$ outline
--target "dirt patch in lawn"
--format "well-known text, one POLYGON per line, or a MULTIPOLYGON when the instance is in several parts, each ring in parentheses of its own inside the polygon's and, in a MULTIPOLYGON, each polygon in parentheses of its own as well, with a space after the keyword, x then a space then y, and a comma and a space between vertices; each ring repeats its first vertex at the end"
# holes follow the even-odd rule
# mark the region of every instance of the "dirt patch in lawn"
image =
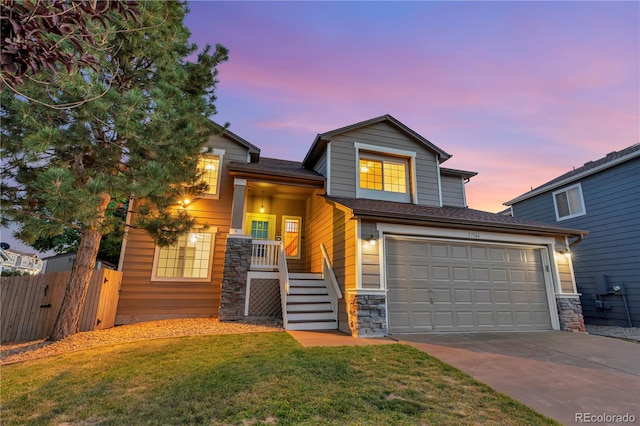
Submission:
POLYGON ((96 347, 152 339, 199 335, 227 334, 284 331, 281 320, 264 320, 229 322, 221 322, 217 319, 207 318, 190 318, 188 319, 177 319, 143 322, 134 324, 118 326, 111 329, 77 333, 57 342, 43 340, 15 343, 8 343, 0 345, 0 364, 7 364, 96 347))

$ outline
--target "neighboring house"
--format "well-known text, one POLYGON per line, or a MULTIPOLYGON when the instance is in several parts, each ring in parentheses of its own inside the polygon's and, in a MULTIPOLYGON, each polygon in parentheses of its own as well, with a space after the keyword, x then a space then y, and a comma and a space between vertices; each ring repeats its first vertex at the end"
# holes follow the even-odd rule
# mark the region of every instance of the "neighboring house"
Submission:
POLYGON ((0 249, 1 266, 3 271, 33 274, 38 274, 42 272, 43 266, 43 261, 35 254, 24 253, 9 249, 0 249))
POLYGON ((180 317, 218 317, 222 320, 235 320, 247 317, 282 316, 286 329, 337 329, 358 336, 380 336, 394 333, 472 331, 584 330, 569 258, 559 254, 585 232, 466 208, 465 183, 477 173, 440 167, 452 156, 392 117, 386 115, 317 135, 302 163, 262 157, 258 148, 228 130, 212 137, 200 166, 210 187, 208 195, 179 204, 198 217, 203 226, 179 240, 175 246, 160 249, 144 231, 131 229, 126 237, 119 267, 123 274, 116 324, 180 317))
MULTIPOLYGON (((44 269, 44 273, 49 273, 67 271, 71 271, 78 253, 66 253, 64 254, 60 254, 44 258, 45 264, 44 269)), ((116 265, 98 258, 96 261, 95 269, 116 269, 116 265)))
POLYGON ((517 218, 526 218, 569 227, 576 227, 590 232, 585 240, 571 249, 574 271, 586 323, 599 325, 640 326, 640 143, 616 152, 611 152, 604 157, 587 163, 505 203, 511 207, 512 215, 517 218))

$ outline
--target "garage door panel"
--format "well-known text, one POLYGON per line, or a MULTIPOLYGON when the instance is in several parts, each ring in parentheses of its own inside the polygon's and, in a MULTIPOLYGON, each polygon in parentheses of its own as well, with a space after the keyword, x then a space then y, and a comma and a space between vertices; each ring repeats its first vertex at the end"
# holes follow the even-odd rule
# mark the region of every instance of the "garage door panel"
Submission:
POLYGON ((478 326, 483 327, 488 326, 492 327, 495 326, 495 316, 493 311, 478 311, 476 317, 478 326))
POLYGON ((494 298, 493 300, 495 304, 508 304, 511 302, 510 298, 510 294, 508 290, 494 290, 493 295, 494 293, 494 298))
POLYGON ((484 247, 472 247, 471 250, 471 258, 474 260, 483 260, 485 261, 489 259, 486 248, 484 247))
POLYGON ((449 252, 448 245, 444 244, 432 244, 428 246, 430 248, 429 252, 431 256, 431 258, 435 258, 448 259, 449 257, 449 252))
POLYGON ((468 304, 473 303, 472 290, 470 289, 455 289, 453 290, 454 294, 454 298, 453 302, 457 304, 463 304, 467 303, 468 304))
POLYGON ((470 311, 458 311, 455 316, 456 320, 456 327, 473 327, 476 321, 475 317, 474 312, 470 311))
POLYGON ((468 255, 468 250, 467 246, 452 246, 451 249, 451 258, 456 259, 468 259, 469 253, 468 255))
POLYGON ((483 304, 492 303, 492 295, 491 290, 485 289, 475 289, 473 290, 474 296, 474 302, 477 304, 483 304))
POLYGON ((510 269, 510 281, 512 285, 522 284, 526 285, 527 283, 527 271, 514 269, 510 269))
POLYGON ((541 330, 552 329, 545 286, 540 249, 501 246, 478 242, 459 243, 423 240, 401 240, 387 239, 389 329, 391 333, 438 331, 541 330), (412 254, 403 259, 401 253, 412 254))
POLYGON ((508 271, 505 269, 496 268, 492 268, 490 271, 491 275, 491 281, 495 283, 508 283, 509 279, 508 278, 508 271))
POLYGON ((434 281, 449 281, 450 279, 449 267, 447 266, 433 266, 431 269, 431 279, 434 281))
POLYGON ((452 304, 453 300, 451 293, 451 289, 445 288, 436 288, 431 291, 432 299, 434 304, 441 303, 452 304))
POLYGON ((473 268, 473 281, 476 282, 489 282, 490 272, 488 268, 473 268))
POLYGON ((467 267, 453 267, 453 278, 455 281, 459 281, 468 282, 471 280, 470 273, 470 269, 467 267))
POLYGON ((514 304, 526 304, 528 305, 532 303, 530 299, 529 292, 526 290, 511 290, 511 298, 514 304))

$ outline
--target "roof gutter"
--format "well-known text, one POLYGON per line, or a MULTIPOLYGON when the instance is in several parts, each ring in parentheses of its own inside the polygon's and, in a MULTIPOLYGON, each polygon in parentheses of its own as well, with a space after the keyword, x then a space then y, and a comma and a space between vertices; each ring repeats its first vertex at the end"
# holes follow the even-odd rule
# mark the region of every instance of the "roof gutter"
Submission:
POLYGON ((524 233, 548 236, 564 236, 577 237, 579 242, 589 232, 558 228, 556 229, 544 228, 533 226, 514 226, 509 224, 505 224, 486 222, 481 222, 450 219, 427 218, 421 217, 420 218, 403 215, 386 214, 382 216, 373 212, 353 210, 354 217, 363 219, 382 220, 392 220, 397 223, 410 224, 418 224, 422 226, 429 224, 435 224, 441 227, 450 228, 458 228, 462 227, 469 230, 492 230, 510 233, 524 233))

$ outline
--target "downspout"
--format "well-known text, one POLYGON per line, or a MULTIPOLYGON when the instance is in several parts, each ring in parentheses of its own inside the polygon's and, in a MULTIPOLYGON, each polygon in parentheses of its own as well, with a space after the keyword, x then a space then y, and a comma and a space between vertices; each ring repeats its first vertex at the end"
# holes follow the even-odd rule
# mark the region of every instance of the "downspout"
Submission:
POLYGON ((574 246, 576 245, 584 239, 584 235, 583 234, 579 234, 578 237, 578 239, 570 243, 569 242, 569 247, 568 247, 571 252, 574 246))

